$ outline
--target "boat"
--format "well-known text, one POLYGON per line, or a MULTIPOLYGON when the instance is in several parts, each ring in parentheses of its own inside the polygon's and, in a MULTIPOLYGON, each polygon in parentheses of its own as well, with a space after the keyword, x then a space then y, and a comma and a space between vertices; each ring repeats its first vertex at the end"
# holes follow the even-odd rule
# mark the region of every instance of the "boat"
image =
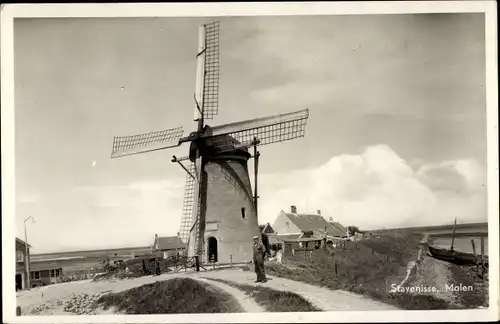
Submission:
POLYGON ((454 249, 455 234, 456 222, 456 217, 455 220, 453 231, 452 241, 450 249, 446 249, 430 245, 429 244, 428 249, 431 255, 436 259, 452 263, 459 265, 476 265, 482 263, 486 267, 488 264, 488 259, 486 255, 481 262, 481 258, 475 255, 475 249, 473 253, 468 253, 456 251, 454 249))
MULTIPOLYGON (((472 253, 468 253, 456 251, 448 249, 440 248, 433 246, 428 246, 429 251, 434 258, 440 260, 445 261, 459 265, 476 265, 480 259, 472 253)), ((486 256, 484 261, 486 266, 488 265, 488 260, 486 256)))

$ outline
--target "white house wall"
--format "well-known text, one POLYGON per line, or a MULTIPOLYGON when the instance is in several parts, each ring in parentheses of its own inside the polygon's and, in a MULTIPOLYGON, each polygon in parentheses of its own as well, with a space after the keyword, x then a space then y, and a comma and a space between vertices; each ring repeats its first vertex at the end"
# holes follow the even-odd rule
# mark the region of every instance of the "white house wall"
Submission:
POLYGON ((275 232, 276 233, 280 235, 283 234, 292 234, 301 233, 301 229, 294 224, 282 210, 278 216, 272 226, 275 232))

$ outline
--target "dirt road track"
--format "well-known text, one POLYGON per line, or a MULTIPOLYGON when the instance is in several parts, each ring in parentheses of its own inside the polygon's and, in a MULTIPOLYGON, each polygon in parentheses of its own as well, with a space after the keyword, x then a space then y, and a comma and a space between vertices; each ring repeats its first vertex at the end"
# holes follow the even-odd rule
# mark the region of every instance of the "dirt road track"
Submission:
MULTIPOLYGON (((187 276, 204 281, 211 278, 222 279, 242 284, 256 285, 254 273, 237 269, 227 269, 223 270, 194 273, 168 273, 156 277, 150 276, 138 278, 93 282, 88 280, 48 286, 33 289, 29 291, 22 291, 17 293, 17 305, 21 306, 23 315, 31 308, 42 303, 48 303, 69 298, 74 294, 82 293, 93 294, 100 294, 110 292, 115 293, 158 281, 187 276)), ((339 290, 332 290, 278 277, 270 277, 269 281, 262 285, 274 289, 295 292, 311 302, 314 306, 325 311, 362 310, 393 310, 395 307, 348 292, 339 290)), ((245 309, 252 311, 261 311, 260 306, 248 304, 244 305, 248 300, 244 293, 229 287, 232 293, 245 309)), ((209 281, 215 286, 219 283, 209 281)))
POLYGON ((200 276, 210 279, 210 278, 221 279, 241 284, 254 285, 260 285, 277 290, 288 291, 293 292, 298 294, 310 302, 319 309, 326 311, 339 311, 354 310, 358 311, 363 310, 393 310, 397 309, 396 307, 345 291, 339 290, 332 290, 303 283, 283 278, 267 276, 270 280, 263 284, 254 283, 255 276, 252 272, 233 270, 228 271, 210 272, 194 274, 200 276))

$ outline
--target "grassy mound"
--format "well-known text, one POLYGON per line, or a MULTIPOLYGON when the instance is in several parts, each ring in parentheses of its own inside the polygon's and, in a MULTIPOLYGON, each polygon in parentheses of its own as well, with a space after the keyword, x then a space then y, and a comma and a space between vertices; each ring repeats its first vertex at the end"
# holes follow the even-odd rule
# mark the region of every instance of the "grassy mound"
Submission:
POLYGON ((444 309, 449 308, 448 303, 438 298, 432 296, 401 293, 391 294, 388 288, 387 277, 404 277, 406 273, 406 268, 409 261, 416 260, 419 248, 420 235, 407 235, 405 236, 387 236, 375 237, 358 242, 347 242, 346 247, 326 250, 315 250, 310 259, 308 254, 297 253, 293 258, 289 256, 285 258, 282 264, 271 262, 266 263, 265 268, 267 274, 294 280, 332 289, 341 289, 368 296, 391 304, 403 309, 444 309))
POLYGON ((483 280, 479 278, 475 266, 462 266, 450 265, 451 278, 450 283, 456 285, 472 286, 473 290, 468 292, 460 293, 456 293, 460 306, 465 309, 472 309, 480 307, 484 307, 485 308, 489 306, 489 279, 487 274, 483 280))
POLYGON ((237 301, 230 295, 213 287, 189 278, 176 278, 165 281, 157 282, 145 285, 122 292, 110 294, 101 297, 96 303, 106 309, 113 307, 128 314, 162 314, 185 313, 220 313, 243 312, 243 310, 237 301))
POLYGON ((239 284, 225 280, 210 278, 209 280, 217 281, 239 289, 243 291, 260 305, 270 312, 299 312, 322 311, 315 307, 308 301, 299 295, 291 292, 275 290, 267 287, 239 284))

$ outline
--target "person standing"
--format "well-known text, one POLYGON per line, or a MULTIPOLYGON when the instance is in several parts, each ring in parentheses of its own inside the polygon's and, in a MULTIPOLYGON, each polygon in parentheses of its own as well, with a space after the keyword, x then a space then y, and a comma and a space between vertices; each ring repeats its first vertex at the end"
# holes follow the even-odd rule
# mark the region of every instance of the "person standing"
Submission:
POLYGON ((257 280, 254 282, 261 282, 263 283, 267 281, 265 274, 264 265, 264 259, 265 249, 263 245, 260 241, 258 236, 253 237, 254 241, 253 260, 255 268, 255 271, 257 276, 257 280))
POLYGON ((158 277, 161 273, 160 267, 160 263, 158 259, 156 261, 156 274, 158 277))

